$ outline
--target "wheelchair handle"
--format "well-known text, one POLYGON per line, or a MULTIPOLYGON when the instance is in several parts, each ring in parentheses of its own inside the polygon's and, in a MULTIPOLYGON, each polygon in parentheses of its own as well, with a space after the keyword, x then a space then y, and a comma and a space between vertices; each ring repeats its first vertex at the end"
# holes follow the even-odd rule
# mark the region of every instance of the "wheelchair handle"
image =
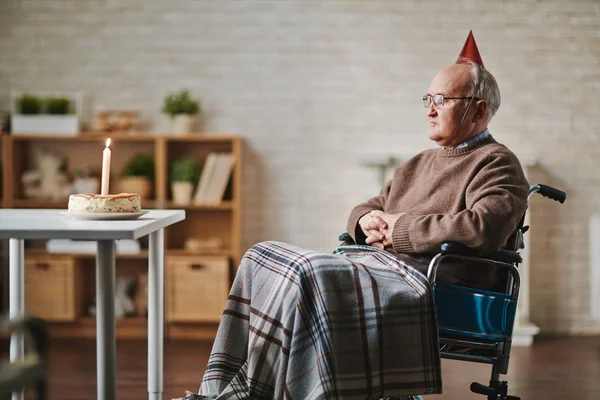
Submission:
POLYGON ((488 386, 486 386, 476 382, 473 382, 470 386, 470 390, 474 393, 490 396, 496 396, 496 390, 488 386))
POLYGON ((552 187, 542 184, 537 184, 530 187, 528 198, 532 195, 537 192, 543 196, 559 202, 562 204, 566 199, 566 193, 562 191, 552 187))

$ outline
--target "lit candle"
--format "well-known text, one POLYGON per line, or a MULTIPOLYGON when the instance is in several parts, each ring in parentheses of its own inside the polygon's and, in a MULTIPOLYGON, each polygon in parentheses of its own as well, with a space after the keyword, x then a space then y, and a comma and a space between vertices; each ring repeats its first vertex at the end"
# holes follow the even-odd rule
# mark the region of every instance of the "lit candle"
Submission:
POLYGON ((109 195, 109 182, 110 172, 111 152, 109 147, 111 140, 110 138, 106 140, 106 147, 103 152, 102 170, 101 191, 101 195, 109 195))

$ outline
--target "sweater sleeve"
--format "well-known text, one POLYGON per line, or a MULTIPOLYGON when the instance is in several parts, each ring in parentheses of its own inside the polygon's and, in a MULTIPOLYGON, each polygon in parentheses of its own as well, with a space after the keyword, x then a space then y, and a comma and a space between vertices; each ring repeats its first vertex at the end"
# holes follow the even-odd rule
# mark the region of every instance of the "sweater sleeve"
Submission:
POLYGON ((347 231, 357 244, 365 244, 366 236, 358 224, 361 217, 373 210, 384 210, 384 206, 391 190, 392 180, 390 180, 382 189, 379 195, 372 198, 365 202, 354 207, 350 214, 347 224, 347 231))
POLYGON ((431 253, 438 252, 442 243, 446 241, 455 241, 484 252, 501 249, 515 229, 520 219, 524 214, 527 207, 527 197, 529 186, 517 157, 509 152, 499 152, 489 154, 483 167, 476 173, 467 186, 465 196, 466 208, 455 214, 430 214, 424 215, 404 214, 395 222, 392 238, 392 244, 395 251, 402 253, 431 253))

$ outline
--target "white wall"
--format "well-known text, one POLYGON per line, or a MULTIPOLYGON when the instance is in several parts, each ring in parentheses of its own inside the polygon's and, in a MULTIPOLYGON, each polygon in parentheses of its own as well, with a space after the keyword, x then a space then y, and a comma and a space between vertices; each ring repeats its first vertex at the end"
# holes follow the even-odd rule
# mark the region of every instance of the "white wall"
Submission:
POLYGON ((540 199, 533 204, 532 285, 532 320, 548 332, 599 333, 600 325, 589 322, 589 282, 587 221, 590 214, 600 210, 599 102, 600 96, 600 5, 595 1, 454 1, 342 0, 313 1, 203 0, 140 1, 130 0, 0 0, 0 109, 8 109, 9 90, 82 90, 86 94, 88 118, 95 111, 108 108, 141 110, 151 130, 164 130, 165 119, 160 113, 164 94, 186 87, 202 99, 209 116, 206 131, 240 134, 246 138, 244 246, 270 238, 330 252, 352 206, 378 192, 377 171, 362 166, 359 161, 377 155, 412 152, 431 146, 426 137, 426 114, 420 100, 437 70, 455 61, 468 32, 472 28, 487 68, 497 76, 504 102, 489 129, 498 140, 521 153, 535 153, 540 163, 535 179, 567 189, 570 198, 564 206, 540 199))

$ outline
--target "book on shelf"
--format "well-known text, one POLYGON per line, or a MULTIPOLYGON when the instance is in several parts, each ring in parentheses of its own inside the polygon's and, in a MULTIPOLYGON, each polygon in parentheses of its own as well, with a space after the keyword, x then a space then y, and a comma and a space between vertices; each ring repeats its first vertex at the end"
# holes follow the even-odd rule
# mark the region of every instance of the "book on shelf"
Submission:
POLYGON ((209 153, 205 161, 194 198, 194 203, 199 204, 204 204, 209 181, 214 173, 214 169, 216 157, 216 153, 209 153))
POLYGON ((208 202, 211 204, 219 204, 222 200, 226 190, 233 167, 234 160, 232 154, 228 153, 223 153, 218 155, 214 178, 210 183, 209 187, 208 202))
POLYGON ((195 204, 212 205, 217 205, 221 203, 234 167, 235 161, 233 154, 229 153, 211 153, 207 156, 194 199, 195 204))

